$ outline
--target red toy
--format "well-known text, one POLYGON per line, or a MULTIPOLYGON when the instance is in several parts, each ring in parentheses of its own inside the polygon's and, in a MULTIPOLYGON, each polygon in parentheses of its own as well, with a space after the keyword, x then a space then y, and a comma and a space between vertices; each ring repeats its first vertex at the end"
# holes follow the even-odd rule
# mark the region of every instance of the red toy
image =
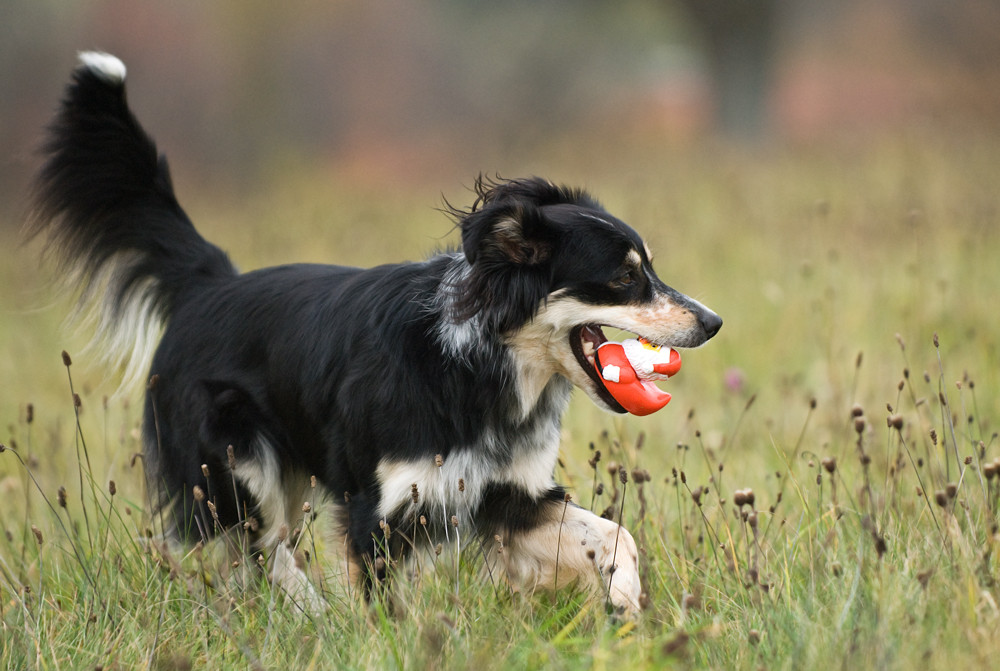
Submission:
POLYGON ((595 365, 608 391, 625 410, 639 416, 648 415, 664 407, 672 396, 656 387, 652 380, 664 380, 676 374, 681 366, 681 358, 677 351, 669 347, 663 348, 642 339, 630 339, 622 342, 605 342, 595 352, 595 365))

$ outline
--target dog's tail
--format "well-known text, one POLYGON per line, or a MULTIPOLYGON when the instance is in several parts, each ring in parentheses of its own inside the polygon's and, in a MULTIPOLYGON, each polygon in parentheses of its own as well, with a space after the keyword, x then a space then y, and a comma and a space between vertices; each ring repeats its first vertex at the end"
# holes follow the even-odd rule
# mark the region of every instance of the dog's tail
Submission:
POLYGON ((122 387, 134 385, 144 375, 163 324, 185 297, 206 284, 233 276, 236 272, 226 254, 201 237, 175 198, 166 161, 128 108, 125 92, 125 66, 118 58, 104 53, 84 52, 42 148, 46 161, 35 184, 33 213, 29 221, 29 236, 45 234, 69 285, 80 293, 77 317, 90 311, 96 324, 96 338, 108 362, 126 369, 122 387))

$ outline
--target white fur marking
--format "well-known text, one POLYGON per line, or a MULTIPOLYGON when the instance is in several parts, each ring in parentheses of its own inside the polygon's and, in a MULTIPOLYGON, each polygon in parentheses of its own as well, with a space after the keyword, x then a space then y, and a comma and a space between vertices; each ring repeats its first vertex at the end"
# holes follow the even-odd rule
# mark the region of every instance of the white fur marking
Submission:
POLYGON ((471 269, 462 253, 455 253, 431 304, 428 309, 439 313, 435 336, 445 352, 461 360, 466 359, 471 348, 475 347, 480 338, 479 327, 479 319, 475 317, 462 321, 455 321, 453 302, 458 288, 466 279, 471 269))
POLYGON ((272 447, 262 440, 258 440, 251 458, 239 460, 233 472, 236 477, 246 488, 258 504, 258 520, 264 532, 258 544, 262 548, 272 548, 278 544, 282 526, 286 527, 285 532, 290 534, 301 515, 301 504, 307 500, 310 481, 308 477, 298 472, 282 473, 280 465, 272 447))
POLYGON ((412 485, 417 484, 420 506, 433 511, 441 510, 442 519, 433 522, 444 522, 446 530, 451 515, 458 515, 460 520, 468 520, 470 513, 479 505, 484 488, 491 483, 504 483, 517 486, 533 497, 539 497, 554 485, 552 475, 558 454, 559 436, 554 426, 550 431, 531 433, 520 445, 506 446, 514 453, 510 464, 501 464, 495 456, 499 448, 492 437, 485 438, 479 446, 453 451, 438 467, 432 457, 418 461, 380 461, 376 472, 381 491, 379 515, 385 517, 400 509, 412 505, 412 485), (464 480, 464 491, 459 491, 459 479, 464 480))
POLYGON ((93 276, 88 278, 86 268, 80 264, 70 270, 64 285, 69 291, 84 286, 75 310, 70 314, 68 322, 76 323, 81 330, 91 330, 94 335, 81 354, 88 357, 94 353, 104 367, 114 370, 124 370, 123 378, 116 393, 128 392, 141 384, 144 388, 149 366, 162 332, 162 321, 154 306, 157 282, 150 278, 142 280, 129 291, 117 311, 112 296, 117 295, 122 281, 131 266, 139 262, 141 257, 135 253, 122 252, 96 270, 93 276))
POLYGON ((587 510, 568 503, 565 508, 556 505, 551 520, 532 530, 502 540, 507 544, 503 553, 490 552, 515 590, 532 591, 539 589, 554 590, 578 582, 609 599, 616 608, 631 616, 638 614, 641 585, 638 572, 638 552, 634 539, 625 528, 612 521, 601 518, 587 510), (592 560, 587 553, 591 550, 595 553, 592 560))
POLYGON ((126 67, 120 59, 108 53, 93 51, 85 51, 78 54, 80 63, 104 81, 110 84, 122 84, 126 77, 126 67))

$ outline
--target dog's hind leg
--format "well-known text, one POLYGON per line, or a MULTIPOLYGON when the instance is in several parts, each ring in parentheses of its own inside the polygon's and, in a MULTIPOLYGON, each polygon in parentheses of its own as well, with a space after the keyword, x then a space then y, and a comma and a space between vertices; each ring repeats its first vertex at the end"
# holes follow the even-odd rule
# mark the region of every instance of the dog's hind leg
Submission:
POLYGON ((248 490, 257 503, 254 513, 260 534, 253 545, 259 556, 263 556, 271 583, 280 589, 302 610, 312 615, 323 614, 327 604, 298 563, 294 545, 290 545, 304 530, 297 527, 303 519, 303 504, 310 500, 310 477, 298 472, 282 472, 272 447, 259 439, 250 458, 237 459, 233 473, 242 486, 248 490))

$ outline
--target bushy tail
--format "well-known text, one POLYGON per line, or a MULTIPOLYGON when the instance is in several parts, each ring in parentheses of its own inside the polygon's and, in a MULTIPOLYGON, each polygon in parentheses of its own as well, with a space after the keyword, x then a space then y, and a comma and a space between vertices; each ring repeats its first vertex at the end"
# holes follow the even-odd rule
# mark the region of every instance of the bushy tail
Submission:
POLYGON ((126 368, 124 386, 138 382, 145 372, 163 324, 186 296, 207 284, 236 274, 225 253, 201 238, 175 198, 165 157, 159 156, 155 145, 128 108, 125 92, 125 65, 109 54, 84 52, 43 146, 46 161, 35 184, 33 213, 28 225, 31 237, 45 234, 68 283, 79 291, 80 307, 96 306, 97 338, 107 361, 126 368))

